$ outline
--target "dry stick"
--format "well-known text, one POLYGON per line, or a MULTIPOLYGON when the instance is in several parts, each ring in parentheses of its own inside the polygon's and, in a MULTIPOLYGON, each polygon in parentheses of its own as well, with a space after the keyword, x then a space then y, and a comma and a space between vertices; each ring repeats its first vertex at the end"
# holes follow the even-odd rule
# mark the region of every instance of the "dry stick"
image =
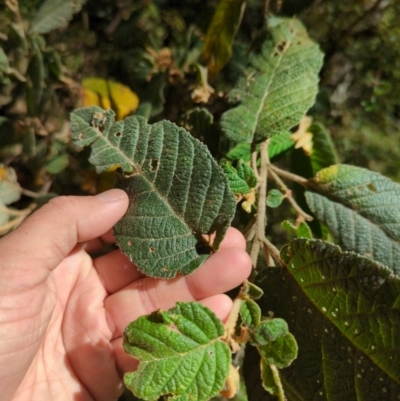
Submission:
MULTIPOLYGON (((254 268, 256 267, 259 254, 264 236, 265 225, 266 221, 266 199, 267 185, 268 163, 268 157, 267 153, 269 140, 262 142, 260 150, 261 158, 261 164, 259 174, 258 199, 256 220, 254 225, 255 229, 255 236, 250 253, 251 260, 254 268)), ((257 166, 253 166, 253 168, 257 166)))
POLYGON ((298 215, 299 216, 300 216, 307 221, 312 221, 313 219, 314 218, 305 212, 303 210, 297 203, 294 199, 291 194, 291 191, 280 178, 275 172, 272 165, 269 165, 269 171, 271 176, 278 185, 283 192, 285 192, 286 198, 288 201, 292 206, 298 215))
POLYGON ((281 177, 297 183, 301 185, 306 187, 310 185, 309 180, 305 178, 287 171, 279 168, 271 164, 267 167, 281 177))
POLYGON ((280 256, 280 252, 268 239, 264 237, 262 241, 264 245, 262 249, 265 257, 268 263, 268 266, 275 266, 274 260, 278 261, 278 262, 283 268, 285 265, 280 256), (272 257, 273 259, 270 258, 272 257))

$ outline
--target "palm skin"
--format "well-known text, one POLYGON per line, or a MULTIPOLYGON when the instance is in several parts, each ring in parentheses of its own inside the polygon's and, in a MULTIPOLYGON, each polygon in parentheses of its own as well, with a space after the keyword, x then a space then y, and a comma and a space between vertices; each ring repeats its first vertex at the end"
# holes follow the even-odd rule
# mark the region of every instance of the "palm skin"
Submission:
POLYGON ((116 400, 123 391, 122 378, 123 373, 136 367, 136 361, 122 351, 122 332, 127 325, 138 317, 158 309, 169 309, 178 301, 198 300, 213 310, 223 320, 231 309, 231 300, 222 293, 240 284, 250 272, 250 261, 244 250, 244 239, 236 230, 230 229, 218 252, 210 258, 192 275, 165 280, 144 277, 126 257, 117 250, 93 260, 88 253, 113 240, 109 229, 124 213, 127 207, 127 197, 122 191, 113 190, 100 197, 76 197, 60 198, 45 206, 32 216, 17 230, 0 241, 0 370, 0 400, 116 400))

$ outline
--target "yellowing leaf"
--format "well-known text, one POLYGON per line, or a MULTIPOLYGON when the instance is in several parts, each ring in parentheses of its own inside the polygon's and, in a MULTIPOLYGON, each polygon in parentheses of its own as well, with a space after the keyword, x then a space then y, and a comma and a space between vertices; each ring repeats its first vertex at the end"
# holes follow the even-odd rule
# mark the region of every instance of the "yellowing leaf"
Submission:
POLYGON ((312 118, 308 116, 304 116, 301 120, 297 131, 291 135, 291 139, 296 142, 295 146, 296 150, 302 148, 307 155, 311 155, 312 151, 313 145, 312 139, 313 137, 312 133, 308 132, 312 122, 312 118))
POLYGON ((92 106, 100 106, 105 109, 113 109, 116 113, 117 120, 121 120, 127 116, 135 112, 139 103, 139 97, 127 86, 115 81, 111 81, 96 77, 90 77, 85 79, 82 81, 83 91, 83 104, 85 107, 92 106))
POLYGON ((245 6, 245 0, 221 0, 218 5, 212 20, 207 31, 205 39, 203 52, 205 57, 210 75, 214 75, 220 71, 227 63, 231 57, 232 53, 232 44, 241 21, 245 6))
POLYGON ((112 81, 108 81, 108 86, 112 101, 115 107, 112 108, 116 111, 117 120, 121 120, 128 115, 133 113, 137 108, 139 103, 139 99, 137 95, 128 87, 118 82, 112 81))

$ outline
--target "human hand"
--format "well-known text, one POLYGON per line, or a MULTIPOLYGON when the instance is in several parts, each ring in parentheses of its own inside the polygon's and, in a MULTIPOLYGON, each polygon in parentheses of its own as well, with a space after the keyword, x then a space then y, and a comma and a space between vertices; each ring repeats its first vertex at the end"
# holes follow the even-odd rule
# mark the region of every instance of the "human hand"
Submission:
POLYGON ((189 276, 166 280, 145 277, 118 249, 93 260, 88 254, 113 241, 110 228, 124 215, 128 205, 127 195, 122 191, 114 189, 94 197, 59 197, 48 203, 31 216, 16 230, 0 240, 0 389, 0 400, 55 400, 59 401, 108 400, 117 399, 123 390, 121 377, 124 372, 134 369, 136 361, 123 352, 121 338, 124 328, 132 321, 157 309, 170 309, 178 301, 198 300, 211 309, 223 320, 230 312, 231 300, 222 293, 242 283, 250 272, 251 262, 245 251, 244 237, 235 229, 229 230, 218 252, 210 257, 198 270, 189 276))

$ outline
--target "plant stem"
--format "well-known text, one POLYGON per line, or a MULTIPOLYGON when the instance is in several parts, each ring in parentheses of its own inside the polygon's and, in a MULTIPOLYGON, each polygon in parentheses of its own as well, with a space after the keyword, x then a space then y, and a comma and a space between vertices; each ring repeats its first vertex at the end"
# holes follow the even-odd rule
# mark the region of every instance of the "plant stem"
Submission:
POLYGON ((295 200, 292 195, 292 192, 280 178, 273 168, 272 170, 272 165, 269 165, 269 171, 271 176, 280 188, 285 194, 286 198, 288 201, 292 206, 298 215, 302 217, 304 220, 308 221, 312 221, 313 217, 303 211, 303 209, 299 206, 295 200))
POLYGON ((35 209, 37 205, 33 203, 28 206, 28 207, 24 209, 19 211, 19 213, 17 217, 0 226, 0 235, 6 234, 6 233, 20 225, 29 214, 35 209))
MULTIPOLYGON (((268 262, 271 257, 275 260, 282 266, 284 266, 284 264, 281 258, 280 257, 280 253, 278 249, 266 238, 264 237, 262 241, 264 246, 263 248, 262 248, 267 261, 268 262)), ((267 264, 270 266, 274 266, 273 262, 272 264, 267 264)))
POLYGON ((309 180, 305 178, 300 176, 281 169, 271 164, 269 164, 268 168, 277 174, 277 175, 281 177, 297 183, 301 185, 306 187, 309 186, 309 180))

